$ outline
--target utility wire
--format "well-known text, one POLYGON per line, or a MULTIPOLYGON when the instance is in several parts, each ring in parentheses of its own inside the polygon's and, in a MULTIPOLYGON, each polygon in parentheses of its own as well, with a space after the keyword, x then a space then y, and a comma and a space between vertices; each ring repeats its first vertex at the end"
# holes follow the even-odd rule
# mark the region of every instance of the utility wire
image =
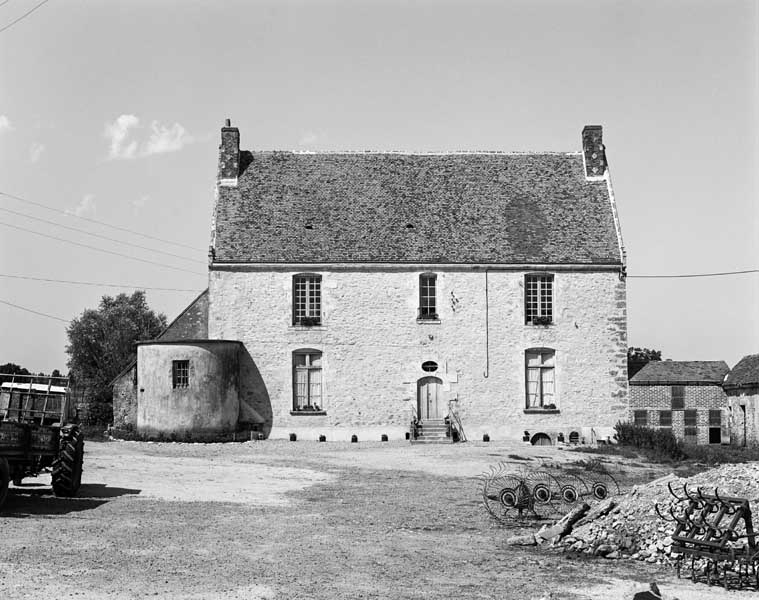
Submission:
POLYGON ((710 273, 688 274, 658 275, 627 275, 628 278, 650 279, 673 278, 697 278, 704 277, 725 276, 752 273, 759 273, 759 269, 750 269, 750 270, 719 272, 710 273))
POLYGON ((56 316, 41 312, 8 302, 4 300, 0 299, 0 303, 22 310, 28 312, 53 319, 67 323, 71 320, 64 319, 56 316))
POLYGON ((0 28, 0 33, 1 33, 8 29, 28 16, 50 0, 44 0, 38 4, 15 20, 10 23, 1 29, 0 28))
POLYGON ((203 261, 145 246, 124 241, 114 239, 107 236, 89 232, 83 229, 68 226, 44 219, 28 215, 24 213, 1 207, 0 210, 6 212, 36 221, 48 224, 65 229, 85 234, 94 237, 116 243, 166 255, 186 261, 192 262, 198 264, 205 264, 203 261))
POLYGON ((129 233, 157 241, 205 253, 205 249, 203 249, 153 236, 118 226, 94 219, 78 215, 37 202, 4 192, 0 191, 0 195, 14 199, 18 201, 27 203, 71 217, 90 222, 117 230, 129 233))
POLYGON ((13 275, 0 273, 0 277, 6 278, 28 280, 54 283, 58 283, 78 285, 84 285, 98 287, 108 287, 132 289, 136 289, 185 292, 192 292, 199 293, 200 289, 155 287, 136 285, 113 284, 94 282, 89 282, 35 277, 27 276, 13 275))
POLYGON ((0 2, 0 7, 1 7, 9 2, 11 0, 5 0, 2 2, 0 2))
POLYGON ((200 273, 186 269, 152 261, 108 250, 62 238, 42 233, 11 224, 0 222, 0 225, 34 234, 43 237, 104 253, 121 257, 144 263, 162 267, 173 270, 194 274, 194 275, 205 276, 205 273, 200 273))

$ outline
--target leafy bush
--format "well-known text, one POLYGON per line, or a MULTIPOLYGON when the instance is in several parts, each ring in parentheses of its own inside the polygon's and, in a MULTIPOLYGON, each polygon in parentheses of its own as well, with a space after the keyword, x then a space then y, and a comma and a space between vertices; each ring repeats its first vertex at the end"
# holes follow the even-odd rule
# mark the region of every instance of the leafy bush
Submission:
POLYGON ((630 446, 642 450, 652 458, 661 460, 661 458, 676 460, 680 460, 686 457, 682 444, 678 441, 670 430, 649 428, 627 422, 618 422, 615 426, 617 441, 622 446, 630 446))

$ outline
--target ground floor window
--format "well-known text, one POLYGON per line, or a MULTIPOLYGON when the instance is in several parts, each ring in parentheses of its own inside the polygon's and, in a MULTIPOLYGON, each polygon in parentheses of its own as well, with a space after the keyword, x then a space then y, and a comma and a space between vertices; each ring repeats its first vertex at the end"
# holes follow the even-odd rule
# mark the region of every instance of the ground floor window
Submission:
POLYGON ((647 412, 646 410, 634 410, 633 414, 634 420, 634 425, 639 426, 645 427, 648 425, 647 412))
POLYGON ((672 410, 659 410, 659 423, 660 427, 672 427, 672 410))
POLYGON ((555 351, 547 348, 535 348, 525 351, 526 373, 526 405, 527 409, 534 408, 552 409, 556 408, 555 399, 555 351))
POLYGON ((709 444, 720 444, 722 440, 721 438, 722 412, 720 409, 709 409, 709 444))
POLYGON ((172 363, 172 378, 173 388, 185 388, 189 386, 189 360, 174 360, 172 363))
POLYGON ((293 353, 293 391, 294 395, 293 406, 293 411, 322 411, 322 353, 316 350, 308 350, 299 350, 293 353))

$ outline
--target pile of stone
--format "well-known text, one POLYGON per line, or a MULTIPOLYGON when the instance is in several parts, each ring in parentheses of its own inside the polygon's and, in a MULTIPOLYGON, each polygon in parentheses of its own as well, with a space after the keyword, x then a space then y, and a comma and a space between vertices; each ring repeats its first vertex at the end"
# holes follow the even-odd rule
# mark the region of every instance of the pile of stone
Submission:
POLYGON ((577 521, 568 535, 555 537, 550 541, 566 550, 603 556, 607 558, 630 558, 659 564, 672 562, 672 536, 676 523, 662 521, 655 509, 656 504, 665 516, 671 506, 677 515, 678 501, 669 493, 668 483, 680 496, 684 496, 683 485, 693 492, 699 485, 705 493, 713 494, 716 487, 720 496, 748 498, 753 513, 759 515, 759 463, 724 465, 705 471, 687 479, 669 475, 644 485, 636 486, 627 494, 612 498, 594 507, 582 518, 577 521))

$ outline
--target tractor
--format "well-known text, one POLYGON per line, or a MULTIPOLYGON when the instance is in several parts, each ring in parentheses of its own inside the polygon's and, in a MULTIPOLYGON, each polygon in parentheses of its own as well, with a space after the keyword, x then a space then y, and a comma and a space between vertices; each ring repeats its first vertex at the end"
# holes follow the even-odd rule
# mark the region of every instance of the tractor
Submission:
POLYGON ((70 497, 76 495, 81 483, 84 447, 84 436, 79 427, 75 408, 71 399, 68 378, 41 376, 0 374, 0 470, 0 509, 4 503, 8 494, 9 482, 20 485, 24 477, 34 477, 47 470, 51 472, 53 490, 56 496, 70 497))

